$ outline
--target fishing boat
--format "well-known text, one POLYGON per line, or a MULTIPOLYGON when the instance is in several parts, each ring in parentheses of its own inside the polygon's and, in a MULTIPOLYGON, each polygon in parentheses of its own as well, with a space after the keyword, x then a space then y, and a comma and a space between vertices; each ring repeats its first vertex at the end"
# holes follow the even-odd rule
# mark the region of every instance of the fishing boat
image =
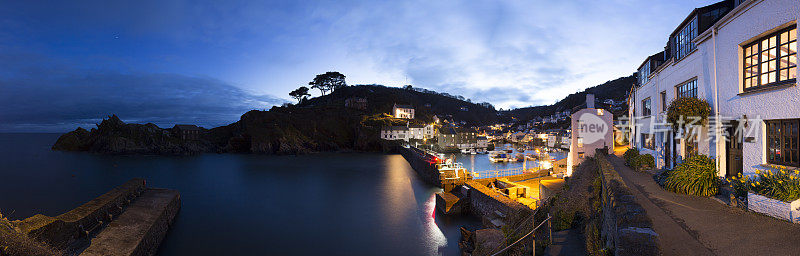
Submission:
POLYGON ((490 162, 495 163, 503 162, 507 162, 509 160, 505 151, 492 151, 490 152, 489 153, 489 158, 490 162))
POLYGON ((437 168, 439 172, 442 179, 456 179, 463 178, 467 175, 467 171, 461 163, 454 163, 449 161, 441 164, 437 164, 437 168))

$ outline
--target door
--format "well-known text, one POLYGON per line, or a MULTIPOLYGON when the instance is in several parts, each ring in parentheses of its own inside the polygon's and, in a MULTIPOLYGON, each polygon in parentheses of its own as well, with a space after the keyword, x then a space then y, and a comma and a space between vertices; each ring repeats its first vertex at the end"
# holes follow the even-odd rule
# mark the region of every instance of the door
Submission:
POLYGON ((662 141, 664 142, 663 148, 664 154, 664 159, 665 163, 664 165, 664 169, 673 169, 671 168, 672 158, 672 148, 670 144, 671 140, 671 133, 667 132, 664 132, 662 141))
POLYGON ((743 165, 743 156, 742 143, 743 143, 741 131, 737 129, 738 125, 738 121, 731 121, 730 126, 726 128, 727 132, 726 152, 727 168, 726 177, 735 177, 742 173, 743 165))

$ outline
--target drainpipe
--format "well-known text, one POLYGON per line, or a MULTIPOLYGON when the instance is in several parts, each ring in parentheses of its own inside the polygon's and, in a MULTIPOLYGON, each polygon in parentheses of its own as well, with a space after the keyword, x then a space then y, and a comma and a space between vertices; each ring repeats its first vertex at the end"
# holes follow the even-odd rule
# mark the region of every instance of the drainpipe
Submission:
POLYGON ((716 149, 715 150, 718 175, 722 173, 721 166, 720 148, 719 144, 721 135, 721 125, 719 105, 719 100, 717 80, 717 69, 716 46, 716 41, 717 27, 712 25, 712 44, 713 74, 714 96, 715 127, 715 145, 716 149))

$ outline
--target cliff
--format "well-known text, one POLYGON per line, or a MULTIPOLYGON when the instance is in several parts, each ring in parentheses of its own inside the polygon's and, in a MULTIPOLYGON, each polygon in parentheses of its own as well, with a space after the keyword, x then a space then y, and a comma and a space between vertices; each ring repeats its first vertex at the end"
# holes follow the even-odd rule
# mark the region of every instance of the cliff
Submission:
POLYGON ((268 111, 252 110, 242 115, 240 120, 229 125, 205 130, 195 139, 182 139, 170 129, 163 129, 153 124, 126 124, 113 114, 90 131, 80 128, 62 135, 52 148, 56 150, 73 151, 83 151, 106 154, 138 154, 185 155, 211 152, 222 153, 296 154, 325 151, 380 151, 388 148, 389 143, 379 139, 380 128, 385 125, 404 125, 408 122, 415 123, 429 123, 434 115, 450 117, 454 120, 477 125, 496 122, 496 112, 493 108, 461 100, 450 96, 408 89, 387 87, 375 85, 361 85, 341 88, 328 95, 307 100, 299 104, 272 108, 268 111), (415 120, 400 120, 387 116, 395 103, 413 105, 417 116, 415 120), (345 101, 352 97, 366 98, 367 102, 366 108, 361 109, 345 107, 345 101))

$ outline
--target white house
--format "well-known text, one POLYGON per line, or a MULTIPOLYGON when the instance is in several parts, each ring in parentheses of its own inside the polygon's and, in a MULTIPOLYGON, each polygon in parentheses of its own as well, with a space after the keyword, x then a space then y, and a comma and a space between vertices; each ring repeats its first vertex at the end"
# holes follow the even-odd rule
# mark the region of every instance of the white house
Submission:
POLYGON ((392 112, 392 116, 395 118, 414 119, 414 109, 412 106, 408 105, 402 105, 394 104, 393 107, 392 112))
POLYGON ((381 129, 381 133, 380 138, 386 140, 400 140, 409 141, 410 136, 411 136, 409 128, 405 126, 386 126, 381 129))
POLYGON ((629 124, 633 132, 631 143, 643 152, 655 155, 658 167, 671 167, 691 151, 715 157, 720 176, 733 176, 742 173, 749 175, 769 164, 800 167, 799 129, 800 125, 800 89, 797 82, 797 22, 800 17, 800 0, 728 0, 694 10, 673 33, 664 52, 648 57, 640 67, 638 85, 632 92, 629 103, 633 107, 630 111, 636 118, 629 124), (712 116, 697 138, 690 138, 654 124, 664 119, 666 107, 675 97, 696 97, 706 99, 712 107, 712 116))
POLYGON ((430 139, 435 138, 436 134, 436 129, 434 124, 429 124, 425 126, 424 125, 423 134, 423 138, 426 139, 430 139))
POLYGON ((594 98, 590 93, 587 97, 587 108, 578 111, 572 114, 571 119, 571 134, 569 148, 569 152, 567 158, 567 167, 566 176, 571 176, 573 170, 573 166, 579 165, 585 158, 594 156, 597 149, 606 149, 608 154, 612 154, 614 149, 613 132, 613 115, 609 112, 603 109, 598 109, 594 108, 594 98))

